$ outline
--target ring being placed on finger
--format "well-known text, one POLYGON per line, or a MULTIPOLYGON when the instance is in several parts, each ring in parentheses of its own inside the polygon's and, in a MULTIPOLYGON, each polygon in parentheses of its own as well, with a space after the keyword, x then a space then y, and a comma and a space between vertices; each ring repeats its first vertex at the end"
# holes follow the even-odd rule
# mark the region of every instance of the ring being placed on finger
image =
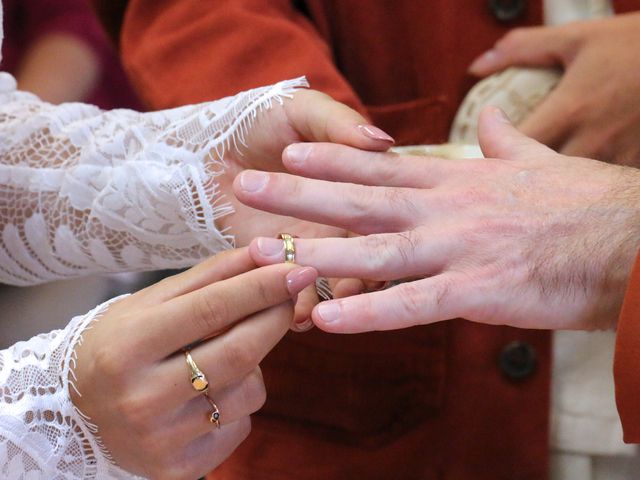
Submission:
POLYGON ((184 352, 187 365, 189 369, 189 378, 192 386, 197 392, 206 394, 209 386, 209 383, 205 375, 199 368, 192 357, 189 350, 187 348, 184 352))
POLYGON ((279 233, 278 238, 283 240, 284 244, 285 254, 285 263, 295 263, 295 250, 294 237, 287 233, 279 233))
POLYGON ((212 410, 207 416, 209 422, 215 425, 217 429, 221 429, 220 418, 220 412, 217 406, 214 401, 210 398, 208 394, 205 393, 204 395, 206 399, 211 406, 212 410))

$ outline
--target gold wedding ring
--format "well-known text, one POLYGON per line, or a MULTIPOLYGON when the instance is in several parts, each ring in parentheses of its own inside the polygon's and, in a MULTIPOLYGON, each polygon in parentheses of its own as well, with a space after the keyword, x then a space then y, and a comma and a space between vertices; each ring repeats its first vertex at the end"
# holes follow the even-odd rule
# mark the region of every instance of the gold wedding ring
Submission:
POLYGON ((278 238, 284 240, 285 256, 285 263, 295 263, 295 249, 294 238, 292 235, 285 233, 279 233, 278 238))
POLYGON ((209 386, 208 380, 204 374, 198 367, 191 355, 189 350, 184 350, 187 365, 189 369, 190 377, 189 375, 190 381, 192 386, 197 392, 206 394, 209 386))
POLYGON ((221 428, 220 419, 220 412, 217 406, 213 400, 207 395, 209 394, 204 394, 205 398, 209 403, 212 409, 211 413, 207 415, 209 422, 216 426, 217 430, 221 428))

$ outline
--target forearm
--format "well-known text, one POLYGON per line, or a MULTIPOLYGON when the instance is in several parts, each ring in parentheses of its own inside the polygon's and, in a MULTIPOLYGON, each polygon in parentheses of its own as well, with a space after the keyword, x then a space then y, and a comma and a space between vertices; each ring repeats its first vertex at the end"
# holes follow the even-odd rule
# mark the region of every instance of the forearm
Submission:
POLYGON ((232 211, 221 195, 217 179, 225 170, 224 153, 241 142, 256 114, 304 82, 290 82, 255 90, 215 102, 146 114, 122 110, 105 112, 93 106, 77 104, 54 106, 40 101, 34 96, 16 91, 10 85, 11 77, 3 76, 4 89, 0 93, 0 136, 4 137, 0 145, 0 204, 4 213, 0 219, 1 238, 0 243, 0 281, 21 286, 92 273, 177 268, 191 265, 232 245, 232 237, 217 227, 218 218, 232 211))
POLYGON ((78 37, 63 33, 51 33, 39 38, 28 50, 17 71, 16 78, 20 89, 34 93, 44 101, 56 104, 66 102, 82 101, 90 94, 99 77, 101 68, 98 57, 92 48, 78 37))
POLYGON ((75 346, 82 341, 82 333, 103 311, 105 307, 98 307, 86 315, 74 318, 65 329, 43 334, 24 342, 19 342, 6 350, 0 351, 0 386, 4 394, 0 397, 0 470, 5 478, 12 479, 23 478, 25 473, 40 478, 62 478, 77 479, 100 478, 131 478, 131 476, 114 466, 94 433, 95 429, 90 420, 77 411, 70 398, 70 390, 74 388, 75 346))

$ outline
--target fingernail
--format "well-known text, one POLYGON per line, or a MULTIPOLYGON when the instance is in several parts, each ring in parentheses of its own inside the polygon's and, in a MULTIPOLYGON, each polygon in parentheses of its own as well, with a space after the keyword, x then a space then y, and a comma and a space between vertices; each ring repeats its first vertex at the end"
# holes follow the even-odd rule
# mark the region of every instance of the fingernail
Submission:
POLYGON ((340 319, 341 311, 341 307, 339 302, 323 302, 317 306, 317 312, 320 317, 324 323, 332 323, 340 319))
POLYGON ((494 117, 499 121, 503 123, 510 124, 512 123, 509 118, 503 110, 495 106, 494 111, 494 117))
POLYGON ((284 261, 284 249, 285 249, 283 240, 272 238, 262 237, 257 240, 257 246, 259 254, 264 257, 276 257, 280 261, 284 261))
POLYGON ((304 163, 308 157, 310 152, 312 148, 312 145, 302 143, 304 144, 295 144, 288 146, 285 150, 285 156, 287 160, 291 163, 300 164, 304 163))
POLYGON ((367 137, 373 139, 383 141, 394 144, 395 140, 389 135, 385 132, 379 128, 372 125, 358 125, 358 129, 367 137))
POLYGON ((269 176, 267 173, 255 171, 245 171, 241 173, 239 182, 242 189, 247 192, 253 193, 261 191, 265 187, 269 180, 269 176))
POLYGON ((312 319, 308 318, 307 318, 302 321, 296 323, 291 327, 291 331, 292 330, 299 333, 308 331, 314 326, 312 319))
POLYGON ((305 288, 313 283, 317 277, 318 274, 314 267, 300 267, 302 268, 297 268, 288 273, 286 277, 287 288, 291 296, 295 296, 305 288))
POLYGON ((496 49, 492 49, 487 51, 473 61, 469 68, 470 72, 471 71, 475 70, 484 66, 490 65, 496 62, 498 58, 498 53, 496 49))

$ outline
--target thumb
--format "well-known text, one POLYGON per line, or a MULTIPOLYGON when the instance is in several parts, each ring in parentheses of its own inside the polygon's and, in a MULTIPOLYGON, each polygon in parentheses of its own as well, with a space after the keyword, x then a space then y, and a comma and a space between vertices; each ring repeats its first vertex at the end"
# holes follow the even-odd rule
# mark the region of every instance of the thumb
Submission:
POLYGON ((383 131, 372 125, 359 113, 347 106, 334 100, 326 94, 312 90, 300 90, 295 93, 292 101, 285 103, 286 113, 292 127, 305 141, 314 142, 328 142, 341 144, 365 150, 380 151, 387 151, 394 143, 394 139, 383 131))
POLYGON ((522 134, 511 122, 503 111, 497 107, 489 106, 482 111, 479 119, 478 130, 478 135, 481 149, 485 157, 490 158, 497 158, 511 160, 523 160, 552 152, 552 150, 536 141, 522 134))
POLYGON ((513 66, 548 67, 566 64, 573 44, 572 36, 567 34, 563 27, 533 27, 512 30, 496 43, 492 49, 484 53, 474 60, 468 69, 471 74, 482 77, 501 71, 508 67, 513 66))

